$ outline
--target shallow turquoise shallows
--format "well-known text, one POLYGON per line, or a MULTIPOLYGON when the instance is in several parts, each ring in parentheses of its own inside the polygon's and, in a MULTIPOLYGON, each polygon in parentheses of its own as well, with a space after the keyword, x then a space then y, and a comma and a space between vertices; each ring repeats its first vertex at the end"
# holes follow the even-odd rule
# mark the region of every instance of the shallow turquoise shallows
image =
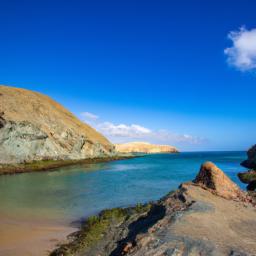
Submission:
POLYGON ((180 183, 191 180, 196 176, 201 164, 205 161, 212 161, 229 175, 229 177, 243 187, 236 175, 238 171, 245 170, 240 166, 240 162, 246 158, 245 152, 205 152, 197 153, 164 154, 150 155, 137 158, 112 162, 62 168, 50 172, 30 173, 8 176, 0 176, 0 211, 9 214, 18 214, 25 217, 54 218, 69 220, 75 220, 98 212, 103 209, 108 208, 133 205, 137 203, 142 203, 158 199, 168 192, 177 188, 180 183))

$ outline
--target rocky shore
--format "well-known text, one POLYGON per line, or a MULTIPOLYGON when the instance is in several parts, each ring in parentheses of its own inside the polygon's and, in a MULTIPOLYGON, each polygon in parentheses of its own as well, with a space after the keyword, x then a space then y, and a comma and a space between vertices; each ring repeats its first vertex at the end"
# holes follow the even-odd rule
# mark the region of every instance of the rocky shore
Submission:
POLYGON ((140 256, 189 255, 230 255, 234 256, 255 255, 256 247, 255 239, 256 233, 256 208, 252 197, 247 193, 243 191, 234 183, 218 168, 212 162, 205 162, 194 181, 181 184, 178 190, 170 193, 156 202, 131 208, 115 209, 104 211, 97 216, 91 217, 84 222, 80 230, 69 237, 70 243, 64 244, 52 252, 52 256, 60 255, 117 256, 123 255, 140 256))
POLYGON ((241 181, 242 182, 249 185, 247 185, 247 190, 250 191, 254 191, 256 188, 256 145, 253 145, 247 152, 247 159, 241 163, 242 166, 249 169, 248 171, 238 173, 238 176, 241 181))
POLYGON ((121 155, 115 155, 110 157, 92 158, 83 159, 75 160, 44 160, 13 164, 0 164, 0 175, 6 175, 23 173, 28 172, 52 171, 58 168, 63 167, 74 165, 81 165, 97 163, 115 161, 120 160, 131 159, 129 158, 140 157, 133 155, 129 154, 123 155, 119 154, 121 155))

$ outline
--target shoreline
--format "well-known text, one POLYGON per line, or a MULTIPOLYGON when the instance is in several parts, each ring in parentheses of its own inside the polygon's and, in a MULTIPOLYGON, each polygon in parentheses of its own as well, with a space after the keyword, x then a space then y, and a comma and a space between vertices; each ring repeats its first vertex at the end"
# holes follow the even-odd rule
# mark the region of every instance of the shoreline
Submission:
POLYGON ((92 158, 83 159, 75 160, 45 160, 35 161, 27 163, 11 164, 0 164, 0 175, 10 175, 26 173, 35 172, 53 171, 58 168, 62 167, 79 165, 88 164, 101 163, 113 161, 124 160, 142 156, 143 155, 138 156, 138 155, 117 155, 112 157, 92 158))
POLYGON ((159 205, 160 199, 155 202, 148 202, 144 204, 139 203, 132 206, 112 208, 103 210, 96 215, 92 215, 80 222, 80 226, 76 232, 70 233, 64 243, 60 243, 50 252, 49 256, 67 256, 76 255, 80 252, 87 253, 91 256, 94 254, 94 248, 98 251, 98 247, 102 248, 102 253, 106 248, 109 252, 117 246, 119 247, 115 249, 119 251, 124 243, 121 241, 123 229, 127 229, 130 224, 134 224, 134 222, 138 222, 138 227, 134 227, 135 233, 139 232, 142 228, 139 222, 147 217, 152 217, 149 223, 143 223, 144 228, 152 225, 163 216, 164 211, 159 205), (121 239, 117 244, 117 237, 121 239), (120 224, 124 224, 123 228, 120 224))
POLYGON ((15 217, 11 216, 11 217, 5 214, 0 212, 1 221, 0 232, 0 256, 10 256, 15 255, 26 256, 31 255, 36 256, 49 255, 50 252, 55 249, 58 244, 62 242, 68 241, 68 235, 73 232, 75 232, 79 229, 63 222, 56 222, 52 220, 41 220, 37 218, 26 218, 18 216, 15 217), (29 243, 26 241, 30 241, 29 243))
POLYGON ((124 208, 116 208, 104 210, 98 214, 87 218, 82 224, 78 231, 68 236, 70 240, 60 245, 51 252, 49 256, 69 256, 82 255, 93 256, 97 255, 108 256, 133 255, 177 255, 188 255, 252 255, 256 248, 253 238, 255 233, 255 212, 256 202, 249 194, 239 189, 220 169, 210 162, 205 162, 193 181, 182 183, 177 190, 168 193, 156 201, 124 208), (240 211, 236 212, 238 207, 240 211))

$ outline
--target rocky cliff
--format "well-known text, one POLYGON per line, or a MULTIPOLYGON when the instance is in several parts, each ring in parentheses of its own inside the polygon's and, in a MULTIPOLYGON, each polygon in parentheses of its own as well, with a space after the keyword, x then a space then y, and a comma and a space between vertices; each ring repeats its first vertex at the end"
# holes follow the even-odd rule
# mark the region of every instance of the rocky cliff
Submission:
POLYGON ((155 153, 175 153, 179 151, 175 148, 175 147, 167 145, 156 145, 145 142, 129 142, 131 143, 117 144, 115 145, 117 152, 124 153, 146 153, 150 154, 155 153))
POLYGON ((194 255, 211 256, 244 256, 255 255, 256 249, 255 237, 256 233, 256 214, 255 201, 245 192, 240 190, 224 173, 212 163, 208 162, 201 166, 199 173, 194 181, 181 184, 178 190, 168 194, 157 202, 142 206, 137 206, 133 208, 117 209, 102 212, 98 217, 92 217, 85 222, 81 231, 75 234, 73 242, 62 246, 54 251, 51 255, 56 256, 76 255, 93 256, 97 255, 106 256, 119 256, 123 255, 136 256, 190 256, 194 255))
POLYGON ((249 191, 254 191, 256 188, 256 145, 253 145, 247 152, 247 156, 248 158, 241 163, 242 166, 249 169, 248 171, 238 173, 238 176, 241 181, 242 182, 249 185, 246 186, 249 191))
POLYGON ((256 171, 256 145, 252 146, 247 152, 247 156, 248 158, 240 164, 243 166, 250 169, 255 169, 256 171))
POLYGON ((80 159, 109 156, 114 154, 114 146, 103 136, 88 125, 80 121, 71 113, 62 106, 50 98, 39 93, 27 90, 4 86, 0 86, 0 164, 7 164, 27 162, 38 160, 52 159, 56 160, 65 159, 80 159))

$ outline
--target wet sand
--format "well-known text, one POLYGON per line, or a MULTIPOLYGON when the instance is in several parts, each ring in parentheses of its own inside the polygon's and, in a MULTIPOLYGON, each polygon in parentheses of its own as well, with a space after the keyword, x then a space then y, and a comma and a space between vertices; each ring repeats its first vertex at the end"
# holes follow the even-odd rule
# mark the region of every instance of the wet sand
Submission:
POLYGON ((8 216, 4 214, 0 213, 0 256, 12 256, 16 255, 23 256, 41 256, 48 255, 50 251, 55 248, 57 244, 66 240, 67 235, 77 230, 76 229, 63 222, 64 223, 57 223, 52 220, 25 219, 25 218, 17 216, 8 216))

